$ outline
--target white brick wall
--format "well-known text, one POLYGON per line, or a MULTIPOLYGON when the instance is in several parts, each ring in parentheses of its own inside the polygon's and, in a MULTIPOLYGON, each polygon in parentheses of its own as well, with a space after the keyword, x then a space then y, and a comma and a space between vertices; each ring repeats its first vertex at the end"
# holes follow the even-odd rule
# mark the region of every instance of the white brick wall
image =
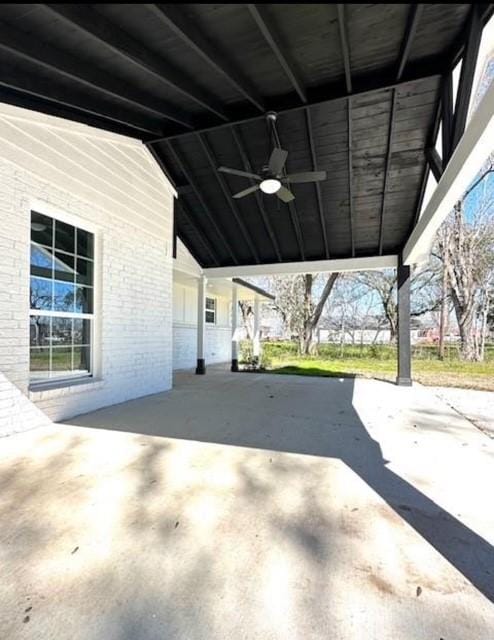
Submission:
MULTIPOLYGON (((173 369, 184 369, 196 367, 197 349, 197 286, 189 286, 176 282, 173 286, 173 369)), ((211 294, 216 298, 216 325, 206 325, 205 354, 206 364, 229 362, 231 355, 230 298, 211 294)))
MULTIPOLYGON (((195 368, 196 364, 197 348, 197 329, 196 325, 185 325, 174 323, 173 328, 173 369, 186 369, 195 368)), ((231 327, 206 327, 205 355, 206 365, 210 364, 228 362, 231 358, 231 327)))
POLYGON ((171 244, 173 195, 161 173, 140 143, 85 127, 0 104, 0 435, 31 428, 49 419, 59 420, 100 407, 171 388, 172 355, 172 269, 171 244), (100 278, 100 304, 96 304, 100 329, 100 344, 94 346, 100 356, 100 381, 48 391, 29 392, 29 257, 30 211, 34 199, 49 215, 52 210, 68 214, 95 227, 101 246, 97 272, 100 278))

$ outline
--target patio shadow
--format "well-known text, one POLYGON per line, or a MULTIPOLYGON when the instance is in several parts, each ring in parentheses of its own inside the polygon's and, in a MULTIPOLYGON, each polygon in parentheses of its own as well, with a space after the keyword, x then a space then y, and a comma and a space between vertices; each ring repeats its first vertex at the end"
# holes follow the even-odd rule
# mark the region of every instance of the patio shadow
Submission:
POLYGON ((396 513, 411 526, 487 598, 494 602, 494 549, 489 543, 418 489, 388 468, 379 443, 371 437, 353 405, 354 379, 316 379, 258 374, 247 376, 222 374, 213 373, 207 380, 184 376, 172 392, 148 397, 105 409, 70 420, 71 425, 135 432, 149 435, 300 454, 337 458, 358 474, 365 483, 379 494, 396 513))

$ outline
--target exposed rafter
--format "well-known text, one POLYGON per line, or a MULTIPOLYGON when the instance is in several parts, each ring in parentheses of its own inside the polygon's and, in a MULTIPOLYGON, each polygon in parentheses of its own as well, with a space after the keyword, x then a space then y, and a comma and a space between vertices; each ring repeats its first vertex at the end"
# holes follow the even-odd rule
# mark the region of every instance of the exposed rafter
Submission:
POLYGON ((170 107, 166 102, 146 95, 135 89, 112 75, 100 71, 94 66, 85 65, 78 59, 52 46, 34 38, 0 21, 0 50, 4 50, 39 67, 52 71, 60 77, 69 79, 96 90, 104 95, 151 113, 154 118, 169 119, 189 128, 193 127, 188 115, 170 107))
POLYGON ((298 77, 288 51, 281 41, 277 33, 272 21, 266 9, 263 5, 255 4, 249 4, 247 5, 252 16, 268 44, 272 50, 285 73, 303 103, 307 103, 307 97, 306 92, 301 81, 298 77))
MULTIPOLYGON (((324 215, 324 209, 320 184, 317 180, 314 184, 314 186, 316 193, 321 230, 326 258, 329 259, 330 255, 327 236, 326 223, 324 215)), ((311 114, 309 108, 305 108, 307 134, 308 138, 313 170, 318 171, 314 139, 313 135, 311 114)))
POLYGON ((390 111, 388 127, 387 144, 385 162, 383 185, 383 192, 381 205, 380 218, 379 243, 379 255, 383 255, 383 245, 384 233, 386 198, 388 185, 389 169, 391 155, 393 132, 395 115, 396 99, 396 91, 394 88, 391 93, 390 106, 390 111))
POLYGON ((348 187, 349 209, 351 252, 352 257, 355 257, 355 235, 354 222, 353 199, 353 171, 352 148, 352 98, 347 98, 347 118, 348 140, 348 187))
POLYGON ((423 4, 411 4, 404 37, 402 43, 398 64, 396 79, 398 81, 400 80, 403 74, 410 55, 412 45, 416 32, 419 21, 423 12, 423 4))
POLYGON ((211 168, 227 202, 238 226, 247 245, 256 262, 260 262, 258 254, 253 241, 243 221, 242 216, 223 176, 217 169, 218 164, 213 151, 207 139, 205 134, 197 134, 197 138, 201 146, 211 168))
POLYGON ((442 82, 441 91, 441 115, 442 137, 442 161, 445 166, 449 160, 451 153, 451 141, 453 122, 453 97, 452 74, 451 72, 445 75, 442 82))
POLYGON ((101 127, 107 123, 140 131, 140 138, 159 134, 161 127, 159 123, 153 124, 147 116, 130 111, 124 107, 120 107, 103 103, 92 96, 74 88, 69 92, 63 87, 55 86, 39 74, 33 74, 28 77, 24 73, 19 73, 14 65, 1 64, 0 69, 0 86, 10 91, 1 94, 5 102, 58 115, 62 117, 68 117, 101 127), (51 104, 51 109, 46 107, 51 104))
POLYGON ((216 48, 192 22, 184 14, 179 4, 147 4, 147 6, 159 20, 163 22, 184 42, 191 48, 209 65, 225 78, 224 79, 259 110, 264 111, 263 99, 247 79, 243 78, 239 70, 231 63, 227 52, 219 52, 216 48))
MULTIPOLYGON (((263 204, 262 199, 258 191, 254 193, 257 203, 258 209, 278 260, 282 261, 280 250, 266 211, 263 204)), ((245 171, 253 174, 253 168, 246 153, 240 133, 233 127, 231 129, 231 133, 239 154, 245 171)), ((256 184, 252 180, 250 184, 256 184)))
MULTIPOLYGON (((175 201, 175 207, 176 211, 180 212, 189 225, 193 228, 204 247, 209 254, 216 266, 220 264, 217 254, 200 228, 194 221, 192 216, 182 198, 175 201)), ((191 254, 194 255, 192 248, 187 247, 191 254)), ((182 235, 181 240, 186 244, 182 235)))
MULTIPOLYGON (((352 77, 352 96, 355 97, 374 94, 387 89, 398 88, 406 84, 436 78, 442 74, 446 65, 435 59, 423 65, 409 65, 400 82, 396 82, 396 64, 379 74, 375 73, 352 77)), ((307 91, 308 100, 307 105, 293 104, 293 91, 289 96, 280 97, 268 104, 269 108, 279 114, 296 112, 303 109, 307 106, 329 105, 346 99, 348 95, 346 88, 338 81, 307 91)), ((156 142, 175 139, 195 133, 209 132, 234 125, 243 124, 263 119, 265 115, 244 115, 240 114, 227 123, 214 124, 197 127, 194 132, 174 132, 164 137, 151 141, 156 142)))
POLYGON ((185 161, 174 147, 172 143, 167 143, 167 148, 176 163, 192 188, 195 196, 199 202, 203 212, 207 218, 209 223, 216 233, 234 263, 238 265, 238 260, 230 244, 219 227, 214 216, 202 195, 194 179, 190 170, 187 166, 185 161))
POLYGON ((98 14, 87 5, 61 4, 47 4, 41 5, 77 29, 84 32, 101 43, 121 57, 130 61, 142 70, 152 75, 166 85, 224 120, 228 120, 222 109, 211 96, 207 95, 196 85, 185 77, 181 70, 172 66, 156 55, 103 16, 98 14))
POLYGON ((346 89, 349 94, 352 93, 351 67, 350 60, 350 55, 347 32, 347 27, 345 17, 345 4, 337 4, 337 11, 341 48, 345 73, 346 89))
MULTIPOLYGON (((427 161, 424 166, 421 178, 419 191, 415 205, 415 211, 413 220, 409 232, 411 233, 419 220, 428 180, 430 169, 427 161)), ((434 148, 436 143, 441 119, 441 98, 439 95, 435 108, 435 114, 433 122, 427 137, 425 148, 434 148)), ((447 165, 444 163, 444 169, 447 165)))
POLYGON ((440 179, 443 172, 443 164, 441 159, 438 153, 435 148, 429 147, 425 149, 425 154, 430 168, 433 174, 436 181, 439 182, 440 179))
POLYGON ((455 149, 465 129, 466 122, 475 72, 475 70, 482 33, 481 10, 478 5, 473 4, 470 12, 469 25, 465 47, 460 77, 456 99, 454 116, 451 153, 455 149))

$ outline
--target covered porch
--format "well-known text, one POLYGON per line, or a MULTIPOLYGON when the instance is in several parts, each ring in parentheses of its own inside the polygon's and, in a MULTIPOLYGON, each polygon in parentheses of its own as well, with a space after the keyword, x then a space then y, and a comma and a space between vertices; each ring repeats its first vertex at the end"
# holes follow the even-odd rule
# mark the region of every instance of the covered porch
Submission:
POLYGON ((233 374, 224 366, 213 366, 205 377, 189 372, 176 374, 173 391, 136 400, 24 433, 3 441, 0 463, 2 490, 2 628, 7 638, 46 638, 61 635, 79 640, 152 638, 216 640, 240 637, 270 639, 387 637, 414 640, 418 637, 490 640, 494 623, 492 512, 486 508, 486 487, 492 486, 492 440, 431 391, 422 387, 404 388, 373 380, 323 379, 263 374, 233 374))

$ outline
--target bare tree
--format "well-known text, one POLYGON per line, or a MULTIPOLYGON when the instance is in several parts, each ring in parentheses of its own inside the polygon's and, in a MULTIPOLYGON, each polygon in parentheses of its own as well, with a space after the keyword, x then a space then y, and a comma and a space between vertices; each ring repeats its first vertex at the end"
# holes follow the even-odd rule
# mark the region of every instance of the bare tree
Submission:
MULTIPOLYGON (((390 342, 396 341, 398 325, 398 310, 396 297, 397 285, 397 275, 395 270, 384 269, 357 273, 352 279, 365 286, 376 293, 380 301, 383 313, 390 330, 390 342)), ((411 316, 418 317, 437 310, 441 304, 437 294, 438 271, 430 264, 426 269, 417 271, 411 276, 411 291, 412 301, 411 316)))
POLYGON ((322 285, 323 280, 321 274, 308 274, 292 276, 277 276, 272 278, 272 288, 276 297, 275 306, 281 317, 286 331, 291 336, 296 335, 299 342, 299 353, 304 354, 313 353, 316 345, 314 336, 323 311, 339 274, 334 272, 325 277, 324 285, 322 285))
POLYGON ((239 306, 241 313, 242 321, 245 328, 246 333, 246 337, 248 340, 252 340, 254 333, 254 311, 252 305, 248 302, 243 301, 239 301, 239 306))
POLYGON ((455 206, 453 211, 440 228, 437 235, 437 255, 441 260, 454 308, 461 340, 460 353, 464 360, 481 360, 483 356, 486 330, 494 278, 494 196, 492 188, 488 189, 484 178, 494 171, 494 165, 490 164, 455 206), (468 196, 482 183, 482 191, 471 206, 467 215, 465 211, 465 203, 468 196))

